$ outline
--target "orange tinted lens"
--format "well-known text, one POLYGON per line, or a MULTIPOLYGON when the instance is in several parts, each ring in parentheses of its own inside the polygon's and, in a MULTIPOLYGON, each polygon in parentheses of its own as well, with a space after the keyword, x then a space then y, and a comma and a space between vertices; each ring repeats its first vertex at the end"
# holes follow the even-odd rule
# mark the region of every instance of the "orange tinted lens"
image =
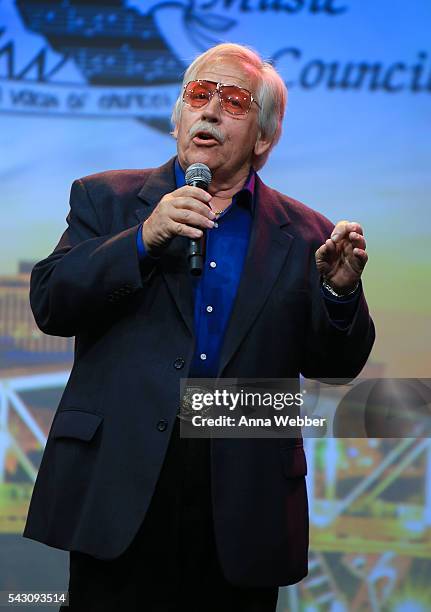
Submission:
POLYGON ((201 107, 205 105, 210 100, 212 92, 216 89, 216 84, 211 88, 211 84, 197 81, 191 81, 187 86, 185 90, 184 98, 191 106, 196 107, 201 107))
POLYGON ((228 112, 232 114, 244 114, 249 111, 251 103, 251 95, 248 91, 235 86, 221 86, 220 90, 222 107, 228 112))

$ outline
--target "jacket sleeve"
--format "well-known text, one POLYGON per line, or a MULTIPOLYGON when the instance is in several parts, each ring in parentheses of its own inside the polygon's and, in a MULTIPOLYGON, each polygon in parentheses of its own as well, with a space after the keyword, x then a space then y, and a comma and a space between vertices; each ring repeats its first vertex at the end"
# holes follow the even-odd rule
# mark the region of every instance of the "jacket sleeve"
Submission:
POLYGON ((79 179, 72 184, 70 199, 70 210, 66 220, 68 225, 53 252, 34 266, 30 281, 30 303, 38 327, 45 333, 60 336, 73 336, 96 320, 114 317, 120 311, 119 307, 138 291, 142 289, 146 280, 151 274, 154 261, 149 258, 146 262, 140 262, 137 255, 136 236, 139 224, 126 229, 118 233, 103 235, 102 225, 83 181, 79 179))
POLYGON ((375 328, 369 312, 362 285, 360 281, 359 295, 356 299, 356 303, 341 326, 334 317, 334 308, 329 306, 322 290, 322 281, 315 262, 315 250, 331 235, 334 225, 331 221, 319 214, 317 218, 318 223, 313 246, 310 252, 309 283, 311 302, 311 309, 308 329, 306 335, 305 350, 301 372, 304 377, 320 380, 329 379, 335 384, 338 379, 341 384, 351 380, 359 374, 365 365, 374 343, 375 337, 375 328))
POLYGON ((375 338, 375 330, 373 322, 370 316, 361 283, 361 291, 353 317, 349 325, 345 327, 341 327, 332 320, 328 312, 320 287, 319 278, 316 279, 312 300, 311 317, 304 354, 304 361, 301 371, 304 377, 316 379, 329 379, 335 383, 337 379, 342 383, 352 379, 358 375, 363 368, 371 351, 375 338))

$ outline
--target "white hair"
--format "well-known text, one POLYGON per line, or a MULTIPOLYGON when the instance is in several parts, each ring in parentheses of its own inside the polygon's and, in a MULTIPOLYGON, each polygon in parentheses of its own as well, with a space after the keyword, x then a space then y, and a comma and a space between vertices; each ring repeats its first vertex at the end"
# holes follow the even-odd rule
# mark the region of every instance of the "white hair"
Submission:
POLYGON ((246 46, 232 43, 223 43, 212 47, 196 58, 189 66, 184 74, 181 92, 174 106, 171 118, 175 135, 177 125, 180 119, 183 101, 182 100, 183 88, 189 81, 194 80, 205 63, 221 58, 230 60, 234 59, 254 69, 258 82, 255 98, 260 106, 258 116, 258 125, 261 138, 270 141, 271 145, 265 153, 254 158, 253 163, 254 168, 258 170, 265 164, 270 152, 280 138, 282 129, 282 123, 286 107, 288 94, 286 86, 281 77, 272 64, 264 60, 252 49, 246 46))

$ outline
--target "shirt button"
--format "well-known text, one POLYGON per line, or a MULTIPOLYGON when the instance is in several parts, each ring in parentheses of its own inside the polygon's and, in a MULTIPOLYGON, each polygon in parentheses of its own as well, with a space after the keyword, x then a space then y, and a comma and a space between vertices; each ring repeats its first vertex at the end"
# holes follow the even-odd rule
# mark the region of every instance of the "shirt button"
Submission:
POLYGON ((174 368, 177 370, 181 370, 181 368, 183 368, 185 363, 184 359, 182 357, 178 357, 174 362, 174 368))
POLYGON ((212 268, 216 268, 217 264, 215 261, 211 261, 210 263, 210 267, 212 268))
POLYGON ((207 356, 205 353, 203 353, 200 355, 200 359, 202 360, 206 360, 207 356))
POLYGON ((165 431, 167 429, 168 423, 165 419, 162 419, 158 421, 157 426, 157 430, 161 432, 165 431))
POLYGON ((209 304, 206 308, 206 310, 209 314, 210 313, 213 311, 213 307, 210 305, 209 304))

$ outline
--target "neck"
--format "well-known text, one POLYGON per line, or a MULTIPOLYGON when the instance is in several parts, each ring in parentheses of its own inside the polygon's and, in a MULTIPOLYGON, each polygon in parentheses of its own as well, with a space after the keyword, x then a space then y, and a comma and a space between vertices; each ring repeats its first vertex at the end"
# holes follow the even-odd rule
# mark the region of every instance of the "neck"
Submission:
MULTIPOLYGON (((208 191, 213 196, 213 200, 217 201, 217 207, 220 207, 220 204, 225 202, 227 206, 236 193, 241 190, 250 172, 251 164, 244 166, 233 174, 228 174, 222 170, 212 170, 212 179, 208 191)), ((182 163, 180 167, 184 167, 182 163)))
POLYGON ((233 176, 227 177, 219 176, 215 170, 213 173, 212 180, 208 190, 211 195, 218 200, 223 200, 230 201, 236 193, 242 189, 250 171, 250 167, 246 167, 233 176))

